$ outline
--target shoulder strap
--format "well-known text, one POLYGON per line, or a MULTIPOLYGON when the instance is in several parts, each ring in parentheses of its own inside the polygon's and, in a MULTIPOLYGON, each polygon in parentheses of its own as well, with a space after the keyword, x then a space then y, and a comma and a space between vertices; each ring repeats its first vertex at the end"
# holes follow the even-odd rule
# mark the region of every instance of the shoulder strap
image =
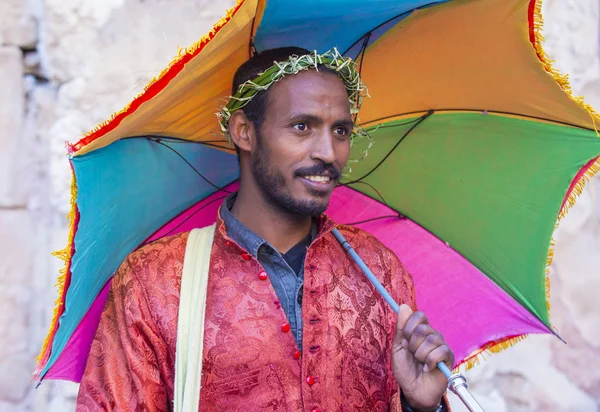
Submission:
POLYGON ((210 259, 214 236, 215 224, 201 229, 194 229, 190 232, 186 246, 181 283, 177 333, 175 371, 174 398, 174 412, 197 412, 199 408, 202 370, 202 358, 205 312, 210 259))

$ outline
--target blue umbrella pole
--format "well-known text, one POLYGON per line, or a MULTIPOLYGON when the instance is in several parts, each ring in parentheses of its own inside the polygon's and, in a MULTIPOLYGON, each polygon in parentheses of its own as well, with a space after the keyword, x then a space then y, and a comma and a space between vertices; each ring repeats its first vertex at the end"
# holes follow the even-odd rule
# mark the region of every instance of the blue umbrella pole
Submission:
MULTIPOLYGON (((352 258, 376 289, 397 314, 399 310, 399 306, 365 263, 339 231, 336 227, 331 231, 336 239, 352 258)), ((448 386, 461 400, 471 412, 484 412, 483 408, 478 403, 468 390, 466 380, 462 374, 452 374, 452 371, 442 361, 436 365, 444 374, 448 380, 448 386)))

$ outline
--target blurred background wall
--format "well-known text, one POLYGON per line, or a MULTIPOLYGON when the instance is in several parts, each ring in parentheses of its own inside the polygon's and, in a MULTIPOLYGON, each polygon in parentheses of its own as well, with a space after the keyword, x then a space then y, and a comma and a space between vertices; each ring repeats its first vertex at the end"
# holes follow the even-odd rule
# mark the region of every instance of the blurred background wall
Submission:
MULTIPOLYGON (((49 255, 51 251, 63 248, 67 238, 66 215, 68 211, 70 174, 64 148, 64 141, 72 141, 122 107, 165 67, 178 50, 197 40, 234 4, 231 0, 0 0, 0 320, 0 411, 72 411, 77 391, 76 384, 46 382, 37 390, 29 383, 36 357, 48 327, 56 294, 54 284, 61 262, 49 255)), ((471 387, 487 411, 600 411, 600 201, 600 175, 590 183, 576 206, 561 224, 556 234, 557 246, 552 275, 552 320, 569 345, 549 336, 533 336, 516 346, 496 355, 468 373, 471 387)), ((544 4, 546 49, 562 72, 569 73, 575 94, 585 96, 587 102, 600 109, 600 0, 546 0, 544 4)), ((465 410, 452 399, 456 411, 465 410)))

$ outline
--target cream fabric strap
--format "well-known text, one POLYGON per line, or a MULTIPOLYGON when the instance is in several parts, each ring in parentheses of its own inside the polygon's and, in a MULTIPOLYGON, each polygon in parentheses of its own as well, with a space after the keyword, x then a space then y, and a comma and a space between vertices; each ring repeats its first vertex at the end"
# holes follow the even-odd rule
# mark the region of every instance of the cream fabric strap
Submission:
POLYGON ((175 370, 174 397, 174 412, 197 412, 199 409, 202 367, 202 358, 205 312, 210 259, 215 229, 215 224, 201 229, 193 229, 189 234, 185 252, 181 284, 177 334, 175 370))

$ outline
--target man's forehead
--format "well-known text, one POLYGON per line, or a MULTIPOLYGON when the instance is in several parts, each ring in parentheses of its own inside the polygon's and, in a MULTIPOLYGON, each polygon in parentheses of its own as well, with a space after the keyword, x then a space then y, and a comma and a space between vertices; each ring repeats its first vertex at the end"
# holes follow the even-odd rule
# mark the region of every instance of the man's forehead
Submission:
POLYGON ((318 72, 314 70, 310 70, 286 77, 272 87, 270 91, 270 104, 282 105, 295 107, 309 105, 319 105, 323 107, 338 107, 344 110, 350 110, 350 105, 346 89, 342 81, 336 74, 328 72, 318 72))

